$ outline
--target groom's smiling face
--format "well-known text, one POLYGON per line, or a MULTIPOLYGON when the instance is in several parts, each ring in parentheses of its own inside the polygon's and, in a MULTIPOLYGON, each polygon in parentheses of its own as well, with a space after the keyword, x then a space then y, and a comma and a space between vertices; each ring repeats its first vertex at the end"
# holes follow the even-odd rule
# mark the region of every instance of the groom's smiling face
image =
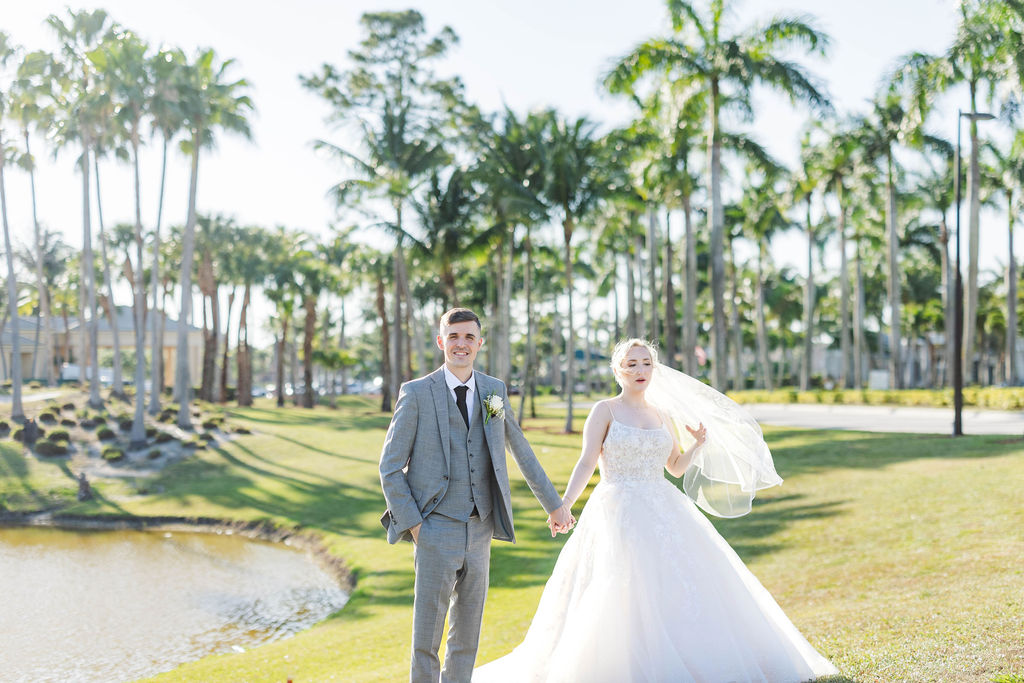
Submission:
POLYGON ((446 363, 451 370, 462 369, 471 369, 479 350, 483 344, 480 327, 473 321, 460 322, 451 323, 441 329, 437 339, 438 346, 444 353, 446 363))

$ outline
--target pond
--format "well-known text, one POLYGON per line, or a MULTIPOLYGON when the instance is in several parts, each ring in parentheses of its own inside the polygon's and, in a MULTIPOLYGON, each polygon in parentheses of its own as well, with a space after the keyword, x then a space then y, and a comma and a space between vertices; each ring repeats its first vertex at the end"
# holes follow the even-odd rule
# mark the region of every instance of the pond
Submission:
POLYGON ((4 681, 128 681, 155 674, 214 653, 237 651, 296 634, 341 608, 348 597, 333 578, 305 554, 282 545, 249 540, 232 535, 151 531, 69 531, 44 528, 0 528, 0 669, 4 681))

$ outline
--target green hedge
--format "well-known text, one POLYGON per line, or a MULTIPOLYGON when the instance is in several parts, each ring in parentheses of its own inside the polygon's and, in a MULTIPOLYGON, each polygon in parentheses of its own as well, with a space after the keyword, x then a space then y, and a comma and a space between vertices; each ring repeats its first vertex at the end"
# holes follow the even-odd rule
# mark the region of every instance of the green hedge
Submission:
MULTIPOLYGON (((799 391, 787 388, 770 391, 752 390, 727 393, 739 403, 778 403, 880 405, 949 407, 953 405, 953 389, 871 390, 825 390, 799 391)), ((1024 409, 1024 387, 964 387, 963 394, 965 406, 1006 410, 1024 409)))

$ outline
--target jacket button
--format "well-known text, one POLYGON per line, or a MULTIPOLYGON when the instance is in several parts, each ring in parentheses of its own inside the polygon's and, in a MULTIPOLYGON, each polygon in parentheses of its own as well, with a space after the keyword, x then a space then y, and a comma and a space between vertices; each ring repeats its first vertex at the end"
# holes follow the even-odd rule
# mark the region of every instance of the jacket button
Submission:
POLYGON ((439 500, 435 497, 432 502, 435 503, 439 502, 437 501, 439 500))
POLYGON ((444 477, 443 475, 443 480, 449 480, 449 476, 445 475, 444 477))
POLYGON ((471 468, 471 473, 475 473, 475 469, 473 468, 471 468))

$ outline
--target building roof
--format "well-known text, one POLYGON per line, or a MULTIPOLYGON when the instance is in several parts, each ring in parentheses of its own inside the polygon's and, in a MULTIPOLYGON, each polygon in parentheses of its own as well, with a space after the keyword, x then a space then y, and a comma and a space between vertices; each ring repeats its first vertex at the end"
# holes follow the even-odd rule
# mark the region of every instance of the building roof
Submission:
MULTIPOLYGON (((128 306, 116 306, 115 310, 116 316, 116 327, 119 332, 134 332, 134 315, 133 308, 128 306)), ((20 333, 34 335, 38 320, 34 317, 19 316, 20 333)), ((56 332, 61 333, 65 332, 64 321, 61 316, 51 316, 51 329, 56 332)), ((111 332, 110 322, 105 313, 101 313, 97 328, 101 332, 111 332)), ((178 320, 165 315, 164 329, 168 332, 178 330, 178 320)), ((75 317, 69 317, 67 331, 73 331, 79 329, 79 319, 75 317)), ((154 313, 147 310, 147 331, 151 323, 149 316, 154 313)), ((199 332, 201 328, 189 325, 188 330, 199 332)))

